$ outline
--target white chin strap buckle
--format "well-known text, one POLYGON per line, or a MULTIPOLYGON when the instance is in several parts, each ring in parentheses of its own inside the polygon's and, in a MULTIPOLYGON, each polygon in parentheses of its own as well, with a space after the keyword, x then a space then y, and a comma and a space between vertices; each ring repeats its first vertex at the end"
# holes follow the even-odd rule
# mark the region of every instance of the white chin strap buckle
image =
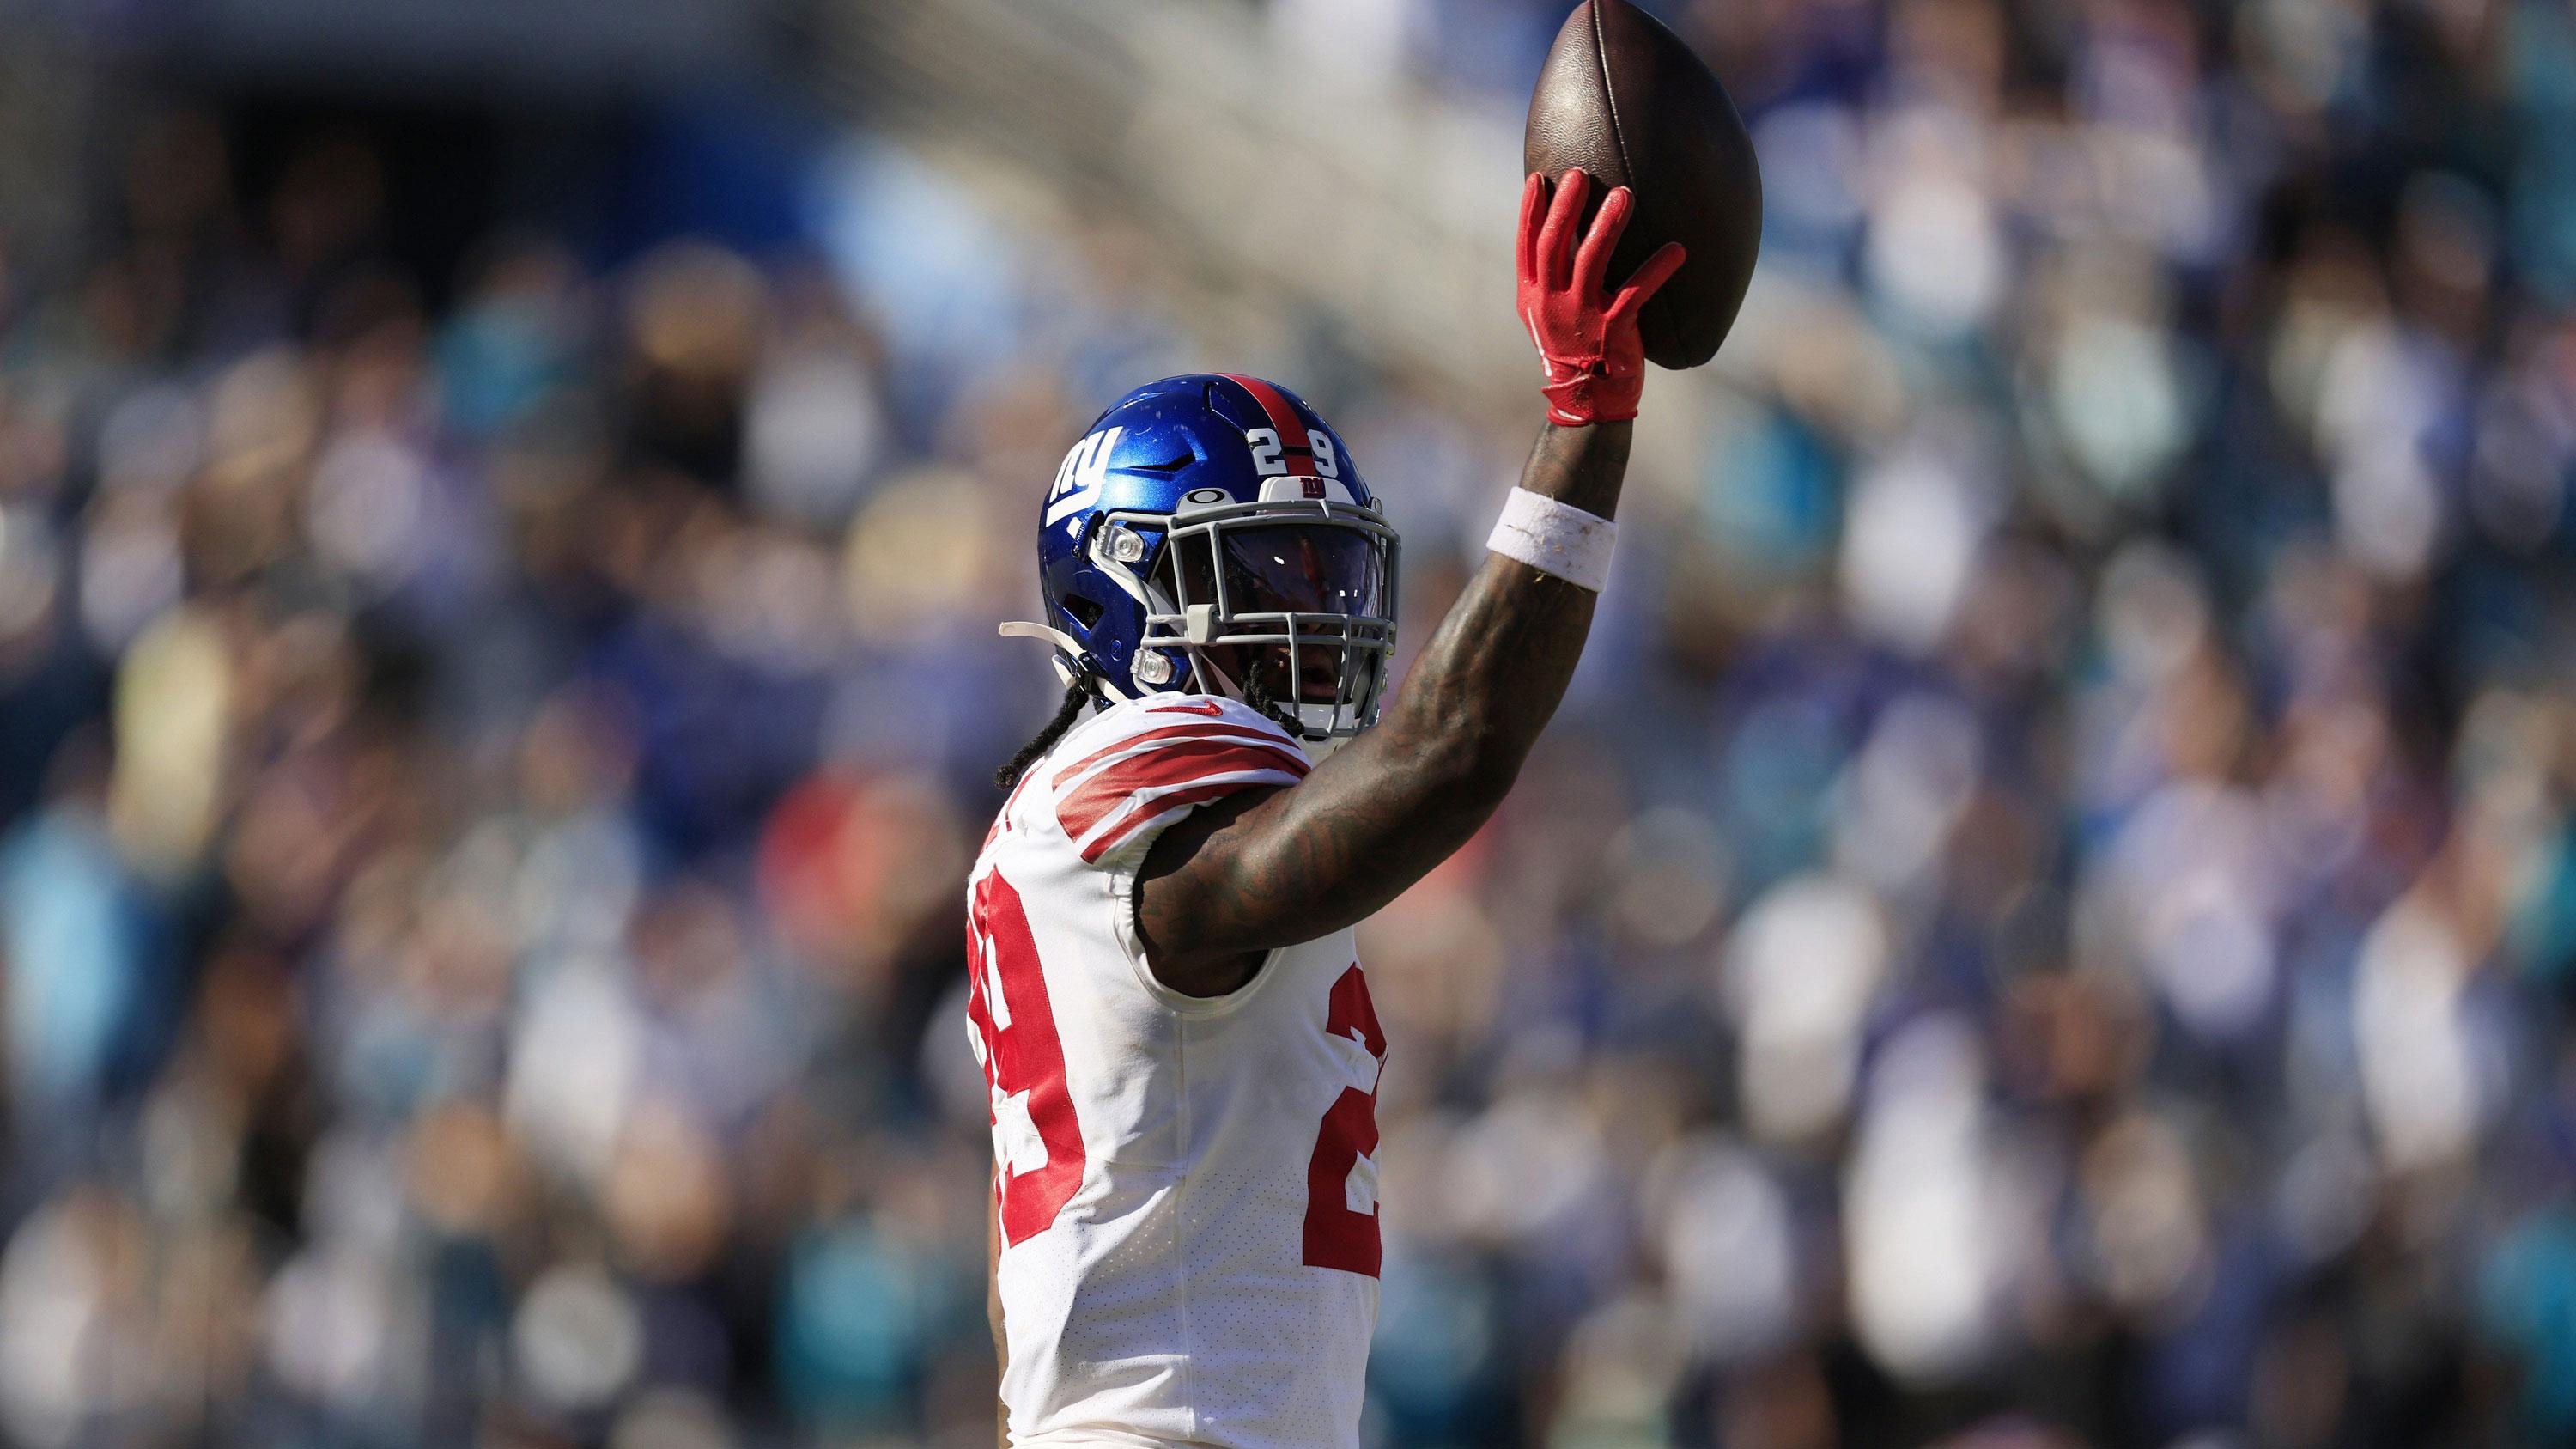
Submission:
POLYGON ((1085 652, 1081 643, 1062 631, 1045 624, 1025 621, 1012 621, 999 624, 998 635, 1007 638, 1027 638, 1049 643, 1057 651, 1053 663, 1060 678, 1069 686, 1075 676, 1068 660, 1079 660, 1085 652))

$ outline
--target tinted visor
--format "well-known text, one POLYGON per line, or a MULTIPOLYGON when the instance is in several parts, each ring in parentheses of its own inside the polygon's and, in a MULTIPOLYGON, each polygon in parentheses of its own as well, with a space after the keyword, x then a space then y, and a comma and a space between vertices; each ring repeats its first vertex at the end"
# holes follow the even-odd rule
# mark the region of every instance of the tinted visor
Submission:
POLYGON ((1367 531, 1327 525, 1283 524, 1215 529, 1212 536, 1186 539, 1176 551, 1184 600, 1215 604, 1232 631, 1288 634, 1282 615, 1296 615, 1296 648, 1286 642, 1216 646, 1210 650, 1218 665, 1247 688, 1275 700, 1329 704, 1344 696, 1345 672, 1376 667, 1374 652, 1346 650, 1344 618, 1386 619, 1385 544, 1367 531))
POLYGON ((1383 616, 1383 549, 1373 538, 1357 530, 1292 524, 1220 530, 1216 541, 1224 562, 1223 595, 1200 593, 1193 597, 1216 599, 1222 613, 1235 616, 1284 613, 1383 616))

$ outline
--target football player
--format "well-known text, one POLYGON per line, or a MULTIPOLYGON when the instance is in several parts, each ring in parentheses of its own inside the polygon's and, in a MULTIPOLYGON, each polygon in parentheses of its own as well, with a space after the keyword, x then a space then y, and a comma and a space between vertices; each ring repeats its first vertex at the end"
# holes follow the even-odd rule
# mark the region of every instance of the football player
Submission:
POLYGON ((971 1035, 990 1088, 995 1165, 993 1304, 1006 1446, 1356 1447, 1379 1281, 1375 1093, 1386 1047, 1352 929, 1460 847, 1495 810, 1568 685, 1602 584, 1644 371, 1637 312, 1683 259, 1669 244, 1615 288, 1604 271, 1634 203, 1614 189, 1584 233, 1585 175, 1526 182, 1518 235, 1518 310, 1545 364, 1548 418, 1476 573, 1379 719, 1392 647, 1397 539, 1339 434, 1289 390, 1249 376, 1193 374, 1139 387, 1101 415, 1068 454, 1040 513, 1039 553, 1046 622, 1004 626, 1051 642, 1068 691, 1055 721, 998 775, 1009 793, 969 878, 971 1035))

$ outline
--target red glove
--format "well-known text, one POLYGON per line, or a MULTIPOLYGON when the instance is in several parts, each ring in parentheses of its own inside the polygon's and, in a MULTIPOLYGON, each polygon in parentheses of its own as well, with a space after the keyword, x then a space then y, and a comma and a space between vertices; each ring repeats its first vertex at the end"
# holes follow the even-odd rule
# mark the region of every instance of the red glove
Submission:
POLYGON ((1644 383, 1644 361, 1638 319, 1641 308, 1684 261, 1684 248, 1668 242, 1645 261, 1614 297, 1606 293, 1605 274, 1611 254, 1633 210, 1633 195, 1625 186, 1611 191, 1577 249, 1573 237, 1591 182, 1582 170, 1569 170, 1552 192, 1545 177, 1533 172, 1525 183, 1518 234, 1518 310, 1544 361, 1551 422, 1567 427, 1630 419, 1636 414, 1644 383))

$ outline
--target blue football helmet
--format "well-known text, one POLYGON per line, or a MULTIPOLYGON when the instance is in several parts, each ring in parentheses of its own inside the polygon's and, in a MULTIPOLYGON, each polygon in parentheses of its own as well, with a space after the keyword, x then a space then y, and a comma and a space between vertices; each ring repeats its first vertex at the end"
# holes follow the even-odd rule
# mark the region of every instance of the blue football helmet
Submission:
POLYGON ((1194 373, 1137 387, 1101 414, 1067 454, 1041 509, 1038 548, 1045 623, 1004 625, 1003 633, 1049 639, 1065 679, 1087 678, 1116 698, 1171 691, 1220 694, 1253 705, 1321 753, 1374 723, 1394 646, 1397 539, 1336 432, 1294 393, 1258 378, 1194 373))

